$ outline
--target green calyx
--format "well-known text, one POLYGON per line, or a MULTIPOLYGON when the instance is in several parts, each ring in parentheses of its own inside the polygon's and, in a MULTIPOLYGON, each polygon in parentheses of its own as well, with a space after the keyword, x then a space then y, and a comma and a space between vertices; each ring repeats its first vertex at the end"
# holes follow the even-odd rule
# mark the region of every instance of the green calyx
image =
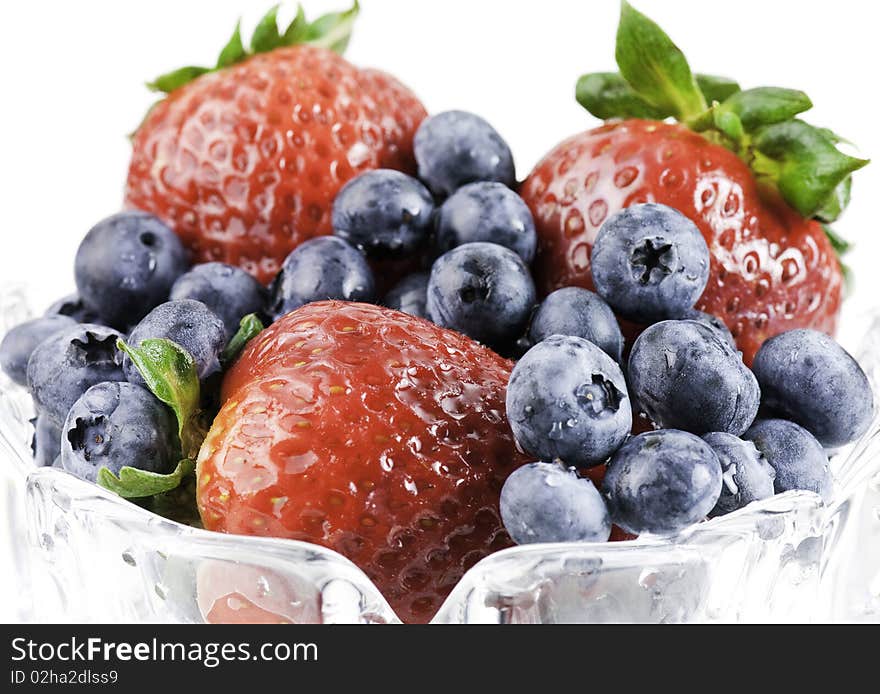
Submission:
POLYGON ((243 317, 240 322, 240 327, 234 336, 230 339, 221 356, 221 362, 226 365, 230 364, 235 360, 246 345, 264 329, 264 325, 256 314, 250 314, 243 317))
MULTIPOLYGON (((200 409, 201 389, 195 361, 188 351, 173 341, 166 339, 146 339, 136 346, 130 345, 120 338, 117 342, 118 349, 128 356, 153 395, 173 411, 178 423, 178 435, 182 457, 174 470, 164 474, 127 466, 120 469, 118 476, 105 467, 98 471, 97 484, 125 498, 135 500, 163 516, 189 524, 198 523, 198 515, 192 511, 195 507, 193 479, 198 453, 207 434, 209 424, 206 413, 200 409)), ((263 330, 263 324, 254 313, 241 318, 239 331, 230 340, 221 357, 224 364, 230 364, 251 340, 263 330)))
POLYGON ((734 152, 749 165, 759 182, 775 188, 787 203, 806 218, 815 218, 824 223, 833 222, 841 215, 849 201, 853 173, 869 162, 846 154, 837 147, 843 140, 829 130, 813 126, 796 117, 813 107, 809 97, 801 91, 772 87, 743 90, 730 79, 692 73, 684 54, 657 24, 623 0, 616 46, 617 73, 590 73, 579 78, 576 89, 576 100, 592 114, 604 120, 618 118, 675 119, 734 152))
POLYGON ((99 470, 97 480, 99 485, 115 493, 124 498, 140 499, 166 493, 179 487, 185 478, 194 472, 195 466, 194 460, 188 459, 182 459, 177 465, 173 472, 166 474, 156 473, 126 466, 121 468, 118 476, 105 467, 99 470))
POLYGON ((178 433, 182 454, 182 458, 174 470, 165 474, 152 472, 132 467, 122 467, 117 476, 105 467, 99 470, 97 483, 125 498, 134 499, 163 498, 182 487, 192 475, 196 467, 195 459, 208 430, 199 409, 200 397, 200 386, 195 363, 191 355, 182 347, 167 339, 147 339, 137 346, 130 346, 120 339, 116 346, 129 357, 155 397, 169 407, 175 414, 178 424, 178 433))
POLYGON ((255 54, 269 52, 278 48, 302 44, 326 47, 340 54, 347 48, 354 22, 360 10, 358 0, 354 0, 352 7, 345 11, 325 14, 310 23, 306 18, 302 6, 298 6, 297 14, 287 27, 282 30, 278 27, 277 15, 280 5, 273 6, 258 23, 247 48, 242 39, 239 22, 229 40, 220 53, 215 65, 211 67, 187 66, 168 72, 158 77, 146 85, 152 90, 168 94, 205 74, 223 69, 243 61, 255 54))
POLYGON ((178 422, 178 433, 184 456, 190 458, 196 457, 206 434, 200 415, 200 384, 194 359, 187 350, 169 339, 144 339, 138 346, 130 346, 121 339, 117 341, 117 347, 128 356, 156 398, 171 408, 175 414, 178 422))

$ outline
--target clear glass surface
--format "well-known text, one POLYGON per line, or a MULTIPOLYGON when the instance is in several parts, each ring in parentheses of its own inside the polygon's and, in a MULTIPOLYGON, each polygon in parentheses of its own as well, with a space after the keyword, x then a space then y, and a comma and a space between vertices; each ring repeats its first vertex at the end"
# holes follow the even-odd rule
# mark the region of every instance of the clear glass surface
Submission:
MULTIPOLYGON (((433 619, 434 623, 680 622, 880 621, 880 422, 876 418, 863 440, 833 456, 836 495, 827 506, 815 494, 796 492, 777 496, 730 515, 692 526, 674 537, 645 537, 623 543, 535 545, 507 549, 483 559, 464 576, 433 619)), ((0 573, 18 598, 4 607, 6 621, 387 623, 399 621, 377 589, 354 564, 331 550, 297 541, 225 535, 192 528, 161 518, 100 488, 52 468, 35 469, 30 452, 32 406, 26 393, 0 375, 0 485, 3 497, 0 542, 0 573)), ((880 379, 880 314, 866 320, 867 334, 858 356, 876 389, 880 379)), ((25 294, 19 289, 0 289, 0 334, 28 316, 25 294)))

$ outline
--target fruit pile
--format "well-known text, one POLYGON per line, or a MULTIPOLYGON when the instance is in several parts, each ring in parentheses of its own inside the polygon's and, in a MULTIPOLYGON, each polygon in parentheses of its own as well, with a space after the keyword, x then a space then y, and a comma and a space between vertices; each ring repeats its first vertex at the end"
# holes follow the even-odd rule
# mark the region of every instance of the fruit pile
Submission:
POLYGON ((841 299, 843 242, 828 227, 848 202, 852 172, 866 163, 841 153, 837 136, 795 118, 811 105, 804 93, 775 88, 744 90, 730 80, 692 74, 681 52, 654 23, 624 3, 616 50, 621 73, 588 74, 577 84, 580 103, 610 123, 561 143, 519 187, 510 148, 490 123, 465 110, 428 115, 413 95, 389 75, 356 68, 341 58, 357 8, 307 22, 301 11, 282 32, 273 9, 259 24, 247 49, 237 29, 213 68, 185 67, 156 79, 155 88, 166 93, 135 134, 124 210, 90 229, 74 259, 77 292, 7 334, 0 345, 0 365, 9 378, 28 389, 35 403, 34 459, 101 485, 158 513, 221 532, 289 538, 329 546, 361 566, 404 621, 428 621, 467 569, 482 558, 513 543, 603 541, 648 533, 667 534, 788 490, 809 490, 827 499, 832 490, 827 453, 862 436, 874 416, 871 386, 856 361, 831 339, 841 299))

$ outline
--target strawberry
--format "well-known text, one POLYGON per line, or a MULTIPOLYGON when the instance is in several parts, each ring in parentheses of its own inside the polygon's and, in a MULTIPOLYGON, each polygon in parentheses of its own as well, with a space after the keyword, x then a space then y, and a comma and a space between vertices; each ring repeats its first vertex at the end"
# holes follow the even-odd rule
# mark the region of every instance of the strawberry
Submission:
POLYGON ((511 363, 462 335, 400 312, 364 304, 324 301, 307 305, 282 318, 252 341, 224 379, 222 408, 202 447, 198 462, 198 505, 205 528, 232 533, 281 537, 321 544, 343 553, 366 572, 405 622, 427 622, 463 573, 481 558, 511 544, 498 515, 500 488, 508 473, 528 460, 517 450, 506 419, 504 403, 511 363))
POLYGON ((154 107, 133 136, 133 149, 125 195, 125 205, 155 213, 176 231, 197 262, 220 261, 240 266, 267 284, 274 277, 287 254, 306 239, 331 232, 330 207, 337 192, 349 179, 368 169, 383 167, 414 171, 412 137, 426 113, 418 99, 393 77, 375 70, 356 68, 335 52, 345 48, 358 3, 348 12, 327 15, 309 24, 300 12, 284 33, 278 30, 275 7, 256 27, 249 52, 244 49, 238 27, 214 68, 187 67, 161 76, 151 86, 169 94, 154 107))
POLYGON ((812 106, 803 92, 769 87, 742 91, 734 81, 692 74, 681 52, 657 25, 624 2, 617 41, 619 72, 584 75, 578 82, 577 99, 593 114, 610 121, 604 126, 564 140, 537 165, 520 190, 534 215, 539 239, 535 270, 538 288, 546 293, 570 284, 593 288, 590 267, 591 246, 604 219, 633 203, 658 202, 678 209, 698 224, 712 255, 710 281, 696 308, 721 317, 731 330, 748 364, 765 338, 802 326, 833 333, 841 302, 843 273, 836 251, 843 249, 837 236, 820 222, 835 221, 848 201, 852 173, 868 162, 841 154, 837 147, 840 138, 794 117, 812 106), (662 121, 670 117, 679 118, 681 125, 662 121))

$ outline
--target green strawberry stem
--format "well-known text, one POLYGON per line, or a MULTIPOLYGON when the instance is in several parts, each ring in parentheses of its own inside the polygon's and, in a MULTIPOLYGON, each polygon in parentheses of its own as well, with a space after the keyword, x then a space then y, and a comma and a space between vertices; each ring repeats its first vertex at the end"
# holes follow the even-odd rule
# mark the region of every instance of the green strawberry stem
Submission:
POLYGON ((235 360, 246 345, 264 329, 264 325, 256 314, 248 314, 241 319, 239 329, 234 336, 230 339, 221 356, 221 362, 224 364, 229 364, 235 360))
POLYGON ((213 67, 187 66, 162 74, 147 85, 152 90, 168 94, 205 74, 223 69, 243 61, 255 54, 269 52, 278 48, 304 44, 325 47, 341 54, 347 48, 354 22, 360 11, 359 0, 354 0, 352 7, 345 11, 326 14, 309 23, 300 4, 296 16, 283 31, 278 28, 277 15, 280 5, 273 6, 256 25, 247 49, 242 39, 239 22, 236 26, 231 37, 221 51, 213 67))
POLYGON ((604 120, 619 118, 676 119, 713 142, 734 151, 752 170, 759 182, 778 191, 784 200, 804 217, 830 224, 841 215, 849 201, 853 173, 867 164, 868 160, 850 156, 837 149, 842 139, 829 130, 813 126, 796 117, 813 106, 809 97, 801 91, 772 87, 741 90, 737 83, 729 79, 693 74, 683 53, 659 26, 623 0, 615 50, 619 73, 593 73, 580 77, 576 90, 576 98, 590 113, 604 120))
POLYGON ((184 348, 169 339, 145 339, 137 346, 130 346, 121 339, 117 341, 117 348, 128 356, 154 395, 173 410, 178 422, 178 432, 184 457, 195 459, 207 433, 199 408, 200 396, 200 384, 194 360, 184 348))
POLYGON ((195 462, 191 459, 182 459, 171 473, 164 474, 156 473, 127 466, 121 468, 117 477, 108 468, 103 467, 98 471, 97 481, 99 485, 115 493, 124 498, 135 499, 142 499, 169 492, 179 487, 187 477, 195 471, 195 462))

